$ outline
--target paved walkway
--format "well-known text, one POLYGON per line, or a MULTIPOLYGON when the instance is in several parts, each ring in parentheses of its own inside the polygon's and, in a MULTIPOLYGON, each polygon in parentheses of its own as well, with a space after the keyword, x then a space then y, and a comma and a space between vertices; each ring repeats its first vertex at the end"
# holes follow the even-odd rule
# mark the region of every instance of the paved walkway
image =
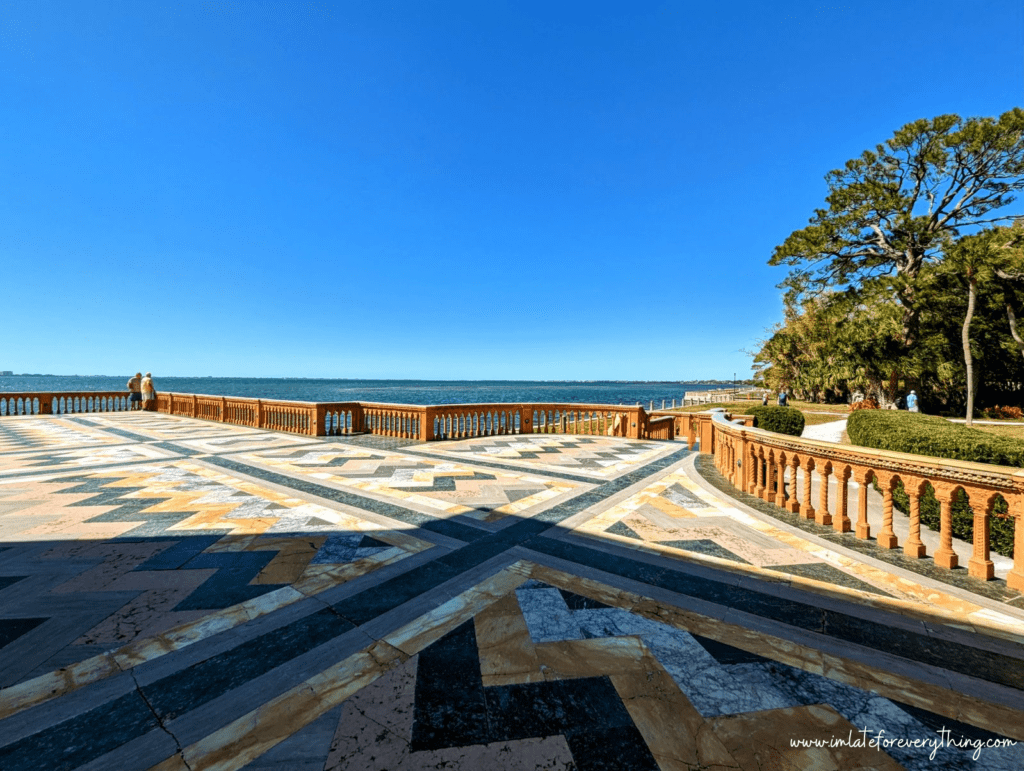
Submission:
POLYGON ((500 437, 425 445, 375 437, 317 439, 144 413, 46 418, 4 418, 0 426, 0 769, 481 769, 908 769, 1024 767, 1024 746, 990 747, 1004 737, 1024 741, 1024 598, 998 585, 912 572, 861 546, 798 526, 770 509, 722 495, 711 472, 680 444, 569 436, 500 437), (905 746, 856 747, 862 731, 905 746), (970 747, 940 746, 947 736, 970 747))

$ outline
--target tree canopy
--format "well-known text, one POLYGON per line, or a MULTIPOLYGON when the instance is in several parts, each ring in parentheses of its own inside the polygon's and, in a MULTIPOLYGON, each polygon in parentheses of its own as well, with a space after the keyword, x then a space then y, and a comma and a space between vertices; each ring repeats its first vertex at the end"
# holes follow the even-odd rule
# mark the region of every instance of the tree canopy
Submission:
POLYGON ((953 410, 971 405, 976 380, 989 403, 1015 393, 1017 402, 1024 377, 1024 334, 1016 320, 1024 311, 1024 220, 1001 226, 1017 217, 1007 209, 1024 185, 1024 110, 1014 109, 997 118, 967 118, 950 114, 906 124, 890 139, 826 175, 829 191, 823 208, 817 209, 807 226, 790 234, 775 250, 769 263, 790 268, 785 281, 785 319, 762 344, 756 360, 767 385, 790 388, 809 398, 842 398, 854 389, 895 397, 897 389, 921 388, 923 397, 953 410))
POLYGON ((769 264, 790 266, 790 272, 783 284, 793 302, 831 288, 856 287, 882 276, 890 277, 903 313, 901 335, 904 346, 915 342, 918 313, 915 283, 926 261, 940 261, 947 244, 964 230, 1010 219, 995 212, 1014 200, 1014 193, 1024 188, 1024 110, 1016 108, 995 119, 945 115, 909 123, 894 133, 892 138, 825 175, 829 190, 825 208, 816 210, 807 227, 793 232, 774 252, 769 264))

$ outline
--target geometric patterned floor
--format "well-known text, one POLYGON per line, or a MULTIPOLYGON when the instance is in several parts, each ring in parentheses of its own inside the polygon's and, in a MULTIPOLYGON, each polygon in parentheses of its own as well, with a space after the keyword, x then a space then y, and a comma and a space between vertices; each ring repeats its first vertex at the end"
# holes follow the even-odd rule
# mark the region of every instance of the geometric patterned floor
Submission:
POLYGON ((1024 673, 1024 609, 902 569, 796 529, 721 494, 699 476, 685 444, 602 437, 546 436, 498 437, 424 444, 376 437, 311 438, 149 413, 0 419, 0 769, 551 769, 1024 769, 1024 673))

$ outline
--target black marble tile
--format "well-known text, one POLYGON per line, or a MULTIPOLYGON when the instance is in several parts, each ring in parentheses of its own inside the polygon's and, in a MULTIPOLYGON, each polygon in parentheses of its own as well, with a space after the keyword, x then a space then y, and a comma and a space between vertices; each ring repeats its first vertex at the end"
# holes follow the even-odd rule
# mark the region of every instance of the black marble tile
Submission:
POLYGON ((0 768, 4 771, 67 771, 85 764, 136 738, 159 727, 156 717, 138 693, 132 692, 71 719, 44 729, 0 749, 0 768))
POLYGON ((351 630, 354 625, 326 608, 283 627, 273 630, 143 687, 146 699, 161 718, 172 718, 185 713, 351 630))
POLYGON ((769 659, 743 650, 712 639, 700 636, 691 632, 689 634, 717 661, 723 665, 773 662, 769 659))
POLYGON ((1 649, 46 621, 47 617, 40 618, 0 618, 0 649, 1 649))
POLYGON ((183 570, 216 568, 217 572, 211 576, 175 607, 174 611, 222 609, 257 597, 283 587, 286 584, 249 584, 277 555, 279 551, 248 551, 240 552, 203 553, 196 556, 182 566, 183 570))
POLYGON ((559 592, 565 601, 567 606, 571 610, 602 609, 610 608, 611 606, 605 604, 587 597, 576 594, 560 588, 559 592))
POLYGON ((608 676, 486 687, 482 686, 473 621, 468 621, 420 653, 417 674, 412 750, 416 751, 544 737, 564 734, 569 742, 577 769, 658 769, 654 760, 608 676))
POLYGON ((189 535, 183 537, 176 543, 134 568, 135 571, 167 570, 180 569, 186 563, 221 539, 222 535, 189 535))
POLYGON ((769 565, 764 567, 769 570, 782 572, 816 580, 831 584, 868 592, 888 597, 894 596, 870 584, 825 563, 809 563, 807 564, 785 565, 769 565))
POLYGON ((744 564, 751 564, 751 563, 710 539, 695 539, 688 540, 659 541, 658 544, 683 550, 712 556, 744 564))
MULTIPOLYGON (((0 576, 0 591, 28 577, 26 576, 0 576)), ((0 552, 7 549, 0 548, 0 552)))
POLYGON ((490 727, 488 738, 492 741, 511 741, 562 734, 570 725, 563 693, 559 682, 542 682, 486 687, 487 716, 490 727))
POLYGON ((356 625, 362 625, 431 589, 459 575, 463 569, 434 561, 418 566, 379 585, 342 600, 332 606, 333 610, 356 625))
POLYGON ((645 540, 631 528, 626 525, 621 521, 620 521, 605 529, 605 532, 641 541, 645 540))
POLYGON ((1024 690, 1024 660, 972 647, 958 642, 936 638, 831 611, 825 611, 825 633, 844 640, 891 653, 903 657, 1020 690, 1024 690))
POLYGON ((415 692, 414 720, 411 748, 415 751, 486 743, 488 738, 487 704, 484 695, 477 652, 474 624, 470 621, 464 623, 419 654, 415 692))
POLYGON ((565 737, 577 767, 581 771, 660 771, 660 767, 634 724, 596 730, 572 730, 566 732, 565 737))

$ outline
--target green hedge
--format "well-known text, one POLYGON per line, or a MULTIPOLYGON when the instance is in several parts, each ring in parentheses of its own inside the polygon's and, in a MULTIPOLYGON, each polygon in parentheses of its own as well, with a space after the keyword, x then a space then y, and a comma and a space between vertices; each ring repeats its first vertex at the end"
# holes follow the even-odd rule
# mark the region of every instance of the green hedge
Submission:
POLYGON ((794 408, 778 406, 756 406, 747 410, 747 414, 754 415, 754 426, 769 431, 796 436, 800 436, 804 430, 805 420, 803 414, 798 410, 794 408))
MULTIPOLYGON (((847 425, 847 433, 852 444, 872 448, 967 461, 1019 467, 1024 467, 1024 441, 991 434, 948 421, 939 417, 892 410, 880 411, 863 410, 851 413, 847 425)), ((1009 557, 1013 556, 1014 523, 1012 518, 1003 516, 1009 511, 1006 502, 1001 496, 994 504, 990 527, 991 549, 997 553, 1009 557)), ((951 507, 953 536, 969 542, 973 541, 973 511, 962 489, 954 499, 951 507)), ((921 522, 934 531, 940 530, 940 506, 929 484, 920 501, 921 522)), ((909 512, 909 498, 900 482, 893 492, 893 507, 904 513, 909 512)))
POLYGON ((967 461, 1019 467, 1024 467, 1024 441, 992 434, 950 422, 940 417, 895 410, 857 410, 850 415, 847 424, 847 433, 852 443, 858 446, 967 461))

